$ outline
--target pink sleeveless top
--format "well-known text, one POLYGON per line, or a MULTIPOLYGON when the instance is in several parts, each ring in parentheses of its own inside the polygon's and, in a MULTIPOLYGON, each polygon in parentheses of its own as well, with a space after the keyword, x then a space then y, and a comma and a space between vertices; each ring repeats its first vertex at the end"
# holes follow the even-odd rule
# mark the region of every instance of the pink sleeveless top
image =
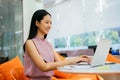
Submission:
MULTIPOLYGON (((53 71, 49 71, 45 72, 40 71, 40 69, 35 65, 30 56, 26 53, 24 55, 24 62, 25 72, 26 76, 27 76, 32 80, 51 80, 51 76, 55 73, 53 71)), ((34 42, 34 43, 37 49, 39 54, 42 56, 43 60, 45 60, 47 62, 54 62, 54 56, 52 47, 49 43, 48 41, 40 39, 41 38, 36 37, 31 40, 34 42)))

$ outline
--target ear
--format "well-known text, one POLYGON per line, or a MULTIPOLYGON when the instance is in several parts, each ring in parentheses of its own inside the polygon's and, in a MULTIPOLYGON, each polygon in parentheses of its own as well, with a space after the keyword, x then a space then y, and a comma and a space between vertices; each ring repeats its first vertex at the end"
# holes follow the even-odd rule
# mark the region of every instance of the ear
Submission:
POLYGON ((35 24, 38 28, 40 24, 40 23, 36 20, 35 24))

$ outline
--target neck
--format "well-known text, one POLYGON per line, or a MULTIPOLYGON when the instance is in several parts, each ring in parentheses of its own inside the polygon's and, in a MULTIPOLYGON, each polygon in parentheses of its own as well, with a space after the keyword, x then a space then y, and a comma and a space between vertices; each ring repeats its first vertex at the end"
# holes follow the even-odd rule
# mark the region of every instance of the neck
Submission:
POLYGON ((44 39, 44 34, 43 34, 39 32, 37 33, 37 37, 41 38, 39 39, 44 39))

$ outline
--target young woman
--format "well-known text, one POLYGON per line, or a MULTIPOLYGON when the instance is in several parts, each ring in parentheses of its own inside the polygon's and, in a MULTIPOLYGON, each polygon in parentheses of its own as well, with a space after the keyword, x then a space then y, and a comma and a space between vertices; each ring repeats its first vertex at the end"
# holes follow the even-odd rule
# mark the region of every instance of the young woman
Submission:
POLYGON ((24 56, 24 60, 25 72, 26 76, 30 78, 30 80, 51 80, 52 75, 55 73, 52 71, 58 67, 71 64, 74 64, 78 62, 84 61, 89 63, 90 60, 89 57, 85 56, 76 57, 72 59, 62 61, 57 55, 54 50, 50 44, 46 39, 48 33, 52 26, 51 27, 52 22, 51 18, 51 14, 49 13, 45 10, 37 10, 33 15, 31 22, 30 31, 28 38, 25 43, 24 45, 24 49, 25 53, 24 56))

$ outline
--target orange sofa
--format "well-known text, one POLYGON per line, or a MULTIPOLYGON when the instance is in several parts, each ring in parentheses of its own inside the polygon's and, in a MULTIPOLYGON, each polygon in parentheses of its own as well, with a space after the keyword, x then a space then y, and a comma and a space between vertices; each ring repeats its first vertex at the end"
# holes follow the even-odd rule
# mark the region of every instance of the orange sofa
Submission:
MULTIPOLYGON (((0 64, 0 80, 30 80, 25 76, 24 71, 24 67, 21 62, 18 56, 16 56, 16 57, 2 64, 0 64)), ((52 80, 104 80, 101 76, 97 75, 90 75, 86 74, 86 75, 77 74, 73 74, 61 72, 57 70, 54 70, 55 73, 53 77, 52 76, 52 80)), ((120 63, 120 60, 110 54, 109 53, 107 60, 108 61, 119 63, 120 63)), ((60 56, 63 60, 64 58, 60 56)))
POLYGON ((18 56, 16 56, 16 57, 2 64, 0 64, 0 80, 29 80, 24 74, 24 68, 18 56), (14 72, 13 73, 13 71, 14 71, 14 72))

